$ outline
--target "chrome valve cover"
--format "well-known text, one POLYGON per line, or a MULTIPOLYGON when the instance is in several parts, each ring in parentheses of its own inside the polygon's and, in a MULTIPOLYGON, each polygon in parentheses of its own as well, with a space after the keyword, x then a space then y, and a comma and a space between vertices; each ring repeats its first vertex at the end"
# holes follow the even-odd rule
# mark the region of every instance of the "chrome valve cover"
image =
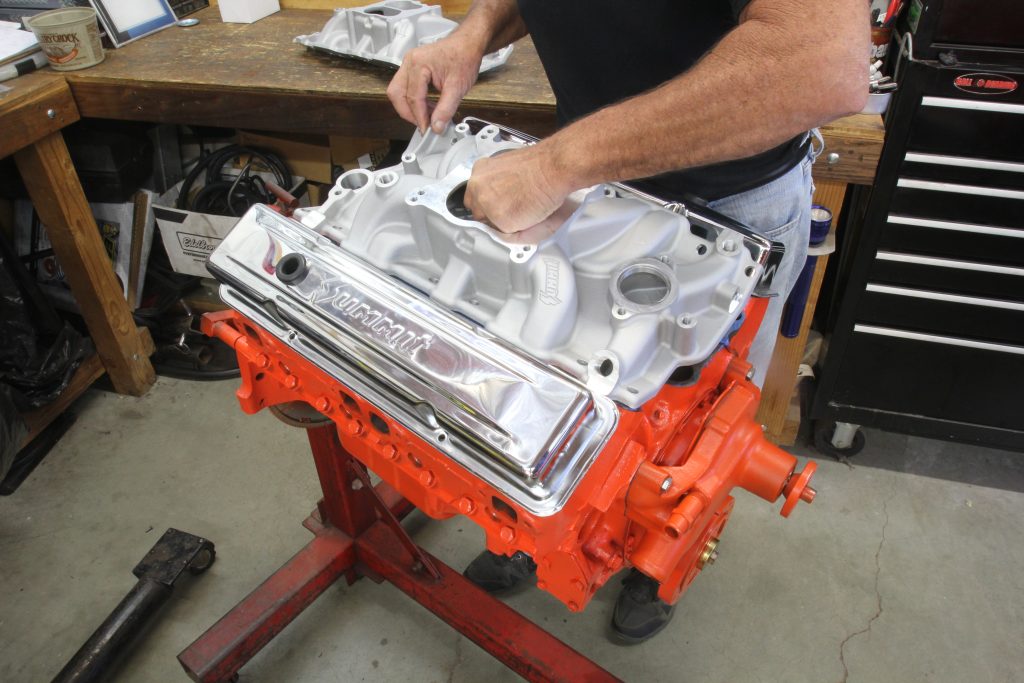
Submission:
MULTIPOLYGON (((435 5, 426 5, 415 0, 386 0, 361 7, 337 9, 320 32, 299 36, 293 40, 310 48, 337 55, 374 63, 393 68, 400 66, 404 55, 413 48, 438 41, 450 34, 458 25, 455 21, 442 17, 442 7, 435 5)), ((511 55, 513 47, 508 45, 495 52, 485 55, 480 68, 482 73, 505 64, 511 55)))
POLYGON ((603 185, 577 193, 547 222, 511 237, 469 218, 461 198, 475 159, 533 143, 525 135, 469 118, 441 134, 415 135, 398 166, 375 171, 355 170, 341 175, 323 206, 298 210, 288 219, 261 205, 252 208, 211 255, 209 268, 221 282, 224 301, 535 515, 549 515, 559 511, 617 426, 616 402, 634 409, 653 396, 679 366, 699 367, 728 335, 765 272, 770 275, 781 251, 771 243, 723 217, 662 202, 619 185, 603 185))

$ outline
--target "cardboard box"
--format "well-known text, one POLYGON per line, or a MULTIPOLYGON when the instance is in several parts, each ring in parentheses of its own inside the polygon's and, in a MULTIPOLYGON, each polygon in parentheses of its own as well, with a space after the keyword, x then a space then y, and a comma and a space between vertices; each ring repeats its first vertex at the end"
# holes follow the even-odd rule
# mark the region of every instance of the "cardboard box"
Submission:
POLYGON ((286 134, 239 130, 238 135, 238 144, 267 149, 275 152, 286 161, 293 173, 315 182, 333 184, 334 179, 343 172, 359 168, 370 168, 378 165, 386 156, 390 148, 390 140, 358 137, 313 135, 309 134, 286 134))
MULTIPOLYGON (((240 219, 232 216, 218 216, 174 208, 181 188, 181 182, 158 199, 152 211, 171 265, 175 272, 202 277, 213 277, 205 266, 209 256, 240 219)), ((308 206, 307 184, 304 178, 296 177, 290 192, 300 200, 301 205, 308 206)))
POLYGON ((327 135, 280 134, 239 130, 238 135, 239 145, 266 149, 274 152, 284 160, 293 174, 314 182, 332 183, 332 152, 327 135))
POLYGON ((276 12, 280 10, 279 0, 218 0, 222 21, 236 23, 251 23, 276 12))
POLYGON ((320 206, 326 202, 333 185, 322 183, 313 183, 311 182, 307 184, 310 206, 320 206))
POLYGON ((346 171, 358 168, 369 168, 377 166, 385 157, 390 149, 390 141, 386 139, 379 139, 330 135, 329 140, 332 165, 346 171))

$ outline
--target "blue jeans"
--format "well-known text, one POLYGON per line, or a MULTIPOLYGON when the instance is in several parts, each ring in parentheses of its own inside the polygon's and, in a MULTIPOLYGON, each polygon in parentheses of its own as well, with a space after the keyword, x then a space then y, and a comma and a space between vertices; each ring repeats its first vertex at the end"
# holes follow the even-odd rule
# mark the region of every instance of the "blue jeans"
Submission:
POLYGON ((776 341, 784 304, 802 269, 807 255, 813 187, 810 168, 817 153, 809 152, 808 157, 784 175, 757 188, 710 202, 709 207, 744 224, 772 240, 785 244, 785 255, 773 282, 771 299, 762 324, 753 342, 748 359, 753 364, 755 372, 753 380, 759 388, 763 385, 776 341))

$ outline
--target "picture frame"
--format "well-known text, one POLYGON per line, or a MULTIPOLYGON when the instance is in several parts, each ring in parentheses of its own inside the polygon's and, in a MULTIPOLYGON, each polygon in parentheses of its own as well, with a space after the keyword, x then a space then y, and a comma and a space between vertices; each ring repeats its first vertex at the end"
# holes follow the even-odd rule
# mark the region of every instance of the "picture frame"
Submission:
POLYGON ((120 47, 135 40, 152 34, 176 23, 177 18, 167 0, 88 0, 96 11, 100 23, 114 47, 120 47))

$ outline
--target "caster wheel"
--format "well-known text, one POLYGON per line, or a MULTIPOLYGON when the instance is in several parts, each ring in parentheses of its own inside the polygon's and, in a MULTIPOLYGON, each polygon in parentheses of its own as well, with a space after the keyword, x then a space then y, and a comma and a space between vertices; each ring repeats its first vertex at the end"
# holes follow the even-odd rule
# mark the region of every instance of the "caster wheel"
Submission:
POLYGON ((188 571, 194 575, 198 575, 206 571, 215 562, 216 554, 215 549, 211 546, 200 551, 188 566, 188 571))
POLYGON ((847 448, 837 448, 831 443, 836 426, 835 421, 818 421, 815 426, 814 433, 814 447, 823 454, 831 456, 839 460, 844 460, 861 452, 865 446, 866 438, 862 430, 856 430, 851 445, 847 448))

